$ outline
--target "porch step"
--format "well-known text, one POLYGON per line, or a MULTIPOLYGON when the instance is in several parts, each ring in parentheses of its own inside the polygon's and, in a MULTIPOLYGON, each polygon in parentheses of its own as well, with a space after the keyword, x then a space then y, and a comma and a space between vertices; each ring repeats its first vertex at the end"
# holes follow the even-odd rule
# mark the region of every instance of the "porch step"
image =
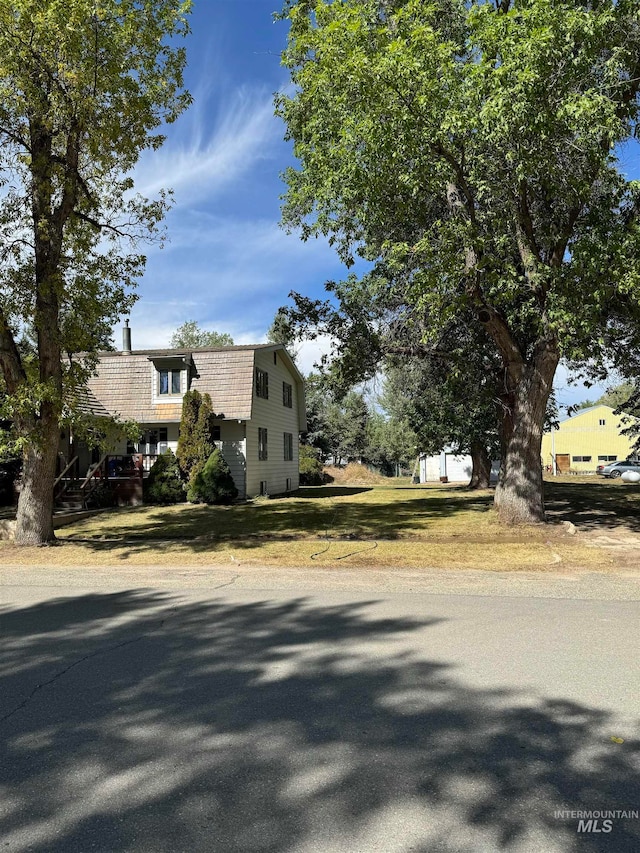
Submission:
POLYGON ((67 489, 55 502, 56 508, 63 509, 84 509, 84 493, 79 489, 67 489))

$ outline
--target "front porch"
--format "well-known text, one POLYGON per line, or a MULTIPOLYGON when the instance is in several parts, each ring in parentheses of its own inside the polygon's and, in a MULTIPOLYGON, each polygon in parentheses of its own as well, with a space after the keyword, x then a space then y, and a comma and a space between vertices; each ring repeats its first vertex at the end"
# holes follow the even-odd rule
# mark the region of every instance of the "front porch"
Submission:
POLYGON ((157 458, 157 454, 105 454, 95 463, 90 466, 85 476, 81 476, 78 456, 74 457, 61 471, 54 483, 54 502, 57 510, 84 510, 112 506, 140 505, 143 501, 143 482, 157 458))

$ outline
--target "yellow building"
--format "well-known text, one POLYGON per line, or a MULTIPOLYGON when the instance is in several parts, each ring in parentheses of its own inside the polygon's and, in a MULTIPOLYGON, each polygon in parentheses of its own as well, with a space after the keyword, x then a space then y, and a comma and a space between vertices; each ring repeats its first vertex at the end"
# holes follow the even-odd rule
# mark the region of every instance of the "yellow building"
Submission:
POLYGON ((558 471, 594 472, 599 465, 614 461, 624 460, 634 455, 632 438, 620 434, 622 430, 638 419, 625 415, 614 415, 614 409, 605 405, 597 405, 577 412, 561 421, 558 428, 543 435, 541 452, 542 464, 551 471, 553 467, 553 458, 555 454, 558 471))

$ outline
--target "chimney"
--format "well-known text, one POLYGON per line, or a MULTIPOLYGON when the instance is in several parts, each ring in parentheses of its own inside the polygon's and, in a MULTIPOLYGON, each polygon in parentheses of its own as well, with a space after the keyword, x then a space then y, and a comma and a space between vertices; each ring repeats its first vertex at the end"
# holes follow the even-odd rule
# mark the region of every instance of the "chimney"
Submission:
POLYGON ((129 320, 125 319, 125 324, 123 328, 123 344, 122 351, 127 354, 131 353, 131 330, 129 327, 129 320))

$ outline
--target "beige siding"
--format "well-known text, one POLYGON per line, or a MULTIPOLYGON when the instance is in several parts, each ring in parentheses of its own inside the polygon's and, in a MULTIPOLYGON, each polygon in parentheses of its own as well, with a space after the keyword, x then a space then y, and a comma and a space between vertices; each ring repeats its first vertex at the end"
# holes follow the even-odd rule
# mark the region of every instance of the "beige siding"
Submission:
POLYGON ((255 358, 255 366, 267 372, 269 377, 269 399, 264 399, 256 396, 254 389, 252 420, 247 426, 247 493, 249 497, 260 493, 260 481, 266 481, 268 494, 280 494, 286 491, 288 478, 291 483, 291 489, 297 489, 299 485, 299 465, 298 452, 299 438, 298 397, 300 389, 280 354, 276 352, 276 364, 272 352, 257 350, 255 358), (258 428, 266 428, 268 432, 268 459, 264 461, 258 459, 258 428), (293 434, 293 461, 284 461, 284 435, 285 431, 293 434), (293 397, 291 409, 283 405, 283 382, 291 383, 293 397))

